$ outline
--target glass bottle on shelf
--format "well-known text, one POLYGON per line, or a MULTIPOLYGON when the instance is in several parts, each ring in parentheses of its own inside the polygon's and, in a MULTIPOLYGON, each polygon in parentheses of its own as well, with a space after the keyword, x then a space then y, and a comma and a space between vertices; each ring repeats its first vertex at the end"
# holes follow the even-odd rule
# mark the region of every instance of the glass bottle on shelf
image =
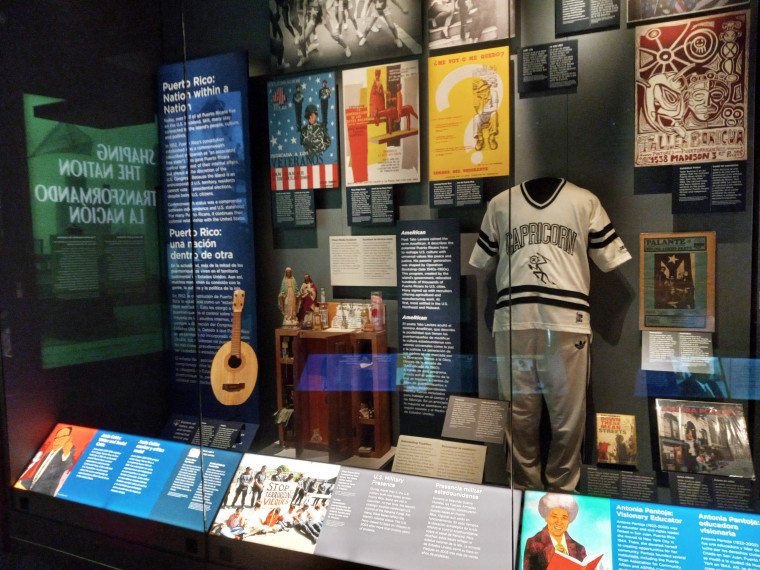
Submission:
POLYGON ((321 287, 320 296, 320 308, 319 308, 321 324, 323 330, 329 328, 330 325, 328 321, 328 307, 325 298, 325 289, 321 287))
POLYGON ((362 306, 362 327, 363 331, 368 332, 373 331, 373 326, 371 318, 371 311, 370 307, 365 300, 362 306))
POLYGON ((282 358, 288 358, 289 356, 289 343, 287 338, 283 338, 281 344, 281 354, 282 358))
POLYGON ((372 330, 377 331, 384 330, 383 308, 382 291, 373 291, 371 294, 371 318, 372 330))

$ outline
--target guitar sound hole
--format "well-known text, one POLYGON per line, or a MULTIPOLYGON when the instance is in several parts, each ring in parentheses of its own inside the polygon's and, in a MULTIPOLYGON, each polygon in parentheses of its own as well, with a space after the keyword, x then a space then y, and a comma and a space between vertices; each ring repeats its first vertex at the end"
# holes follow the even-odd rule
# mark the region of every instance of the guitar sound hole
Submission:
POLYGON ((234 369, 239 367, 242 363, 242 359, 239 357, 235 355, 231 355, 228 360, 228 363, 229 367, 234 369))

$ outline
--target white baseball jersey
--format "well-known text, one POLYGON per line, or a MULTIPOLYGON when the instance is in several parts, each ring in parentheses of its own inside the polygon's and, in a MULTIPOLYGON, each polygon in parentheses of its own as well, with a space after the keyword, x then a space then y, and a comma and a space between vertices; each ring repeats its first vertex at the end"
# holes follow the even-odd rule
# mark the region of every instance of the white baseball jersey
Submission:
POLYGON ((493 331, 537 329, 590 333, 589 291, 590 285, 589 255, 603 272, 610 271, 631 258, 623 242, 617 235, 598 198, 590 192, 560 178, 557 187, 545 202, 540 203, 531 197, 524 183, 498 194, 489 204, 482 223, 477 243, 471 255, 470 265, 485 270, 497 263, 496 282, 498 289, 493 331))

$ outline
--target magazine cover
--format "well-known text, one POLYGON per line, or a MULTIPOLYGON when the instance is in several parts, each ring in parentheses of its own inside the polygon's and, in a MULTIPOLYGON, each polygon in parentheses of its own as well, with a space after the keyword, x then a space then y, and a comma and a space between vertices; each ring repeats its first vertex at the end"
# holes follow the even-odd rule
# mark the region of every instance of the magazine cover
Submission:
POLYGON ((748 65, 748 39, 751 32, 747 11, 728 13, 636 28, 636 122, 635 166, 706 163, 747 159, 748 65))
POLYGON ((224 536, 231 539, 258 543, 308 553, 313 553, 320 534, 340 467, 335 465, 246 454, 240 464, 210 530, 210 534, 224 536))
POLYGON ((597 429, 597 463, 612 463, 624 465, 637 465, 637 441, 635 416, 618 414, 596 413, 597 429))
POLYGON ((344 116, 346 186, 360 186, 416 182, 420 182, 419 121, 419 81, 418 62, 414 60, 393 64, 345 70, 342 77, 342 89, 344 116))
POLYGON ((640 328, 644 330, 670 330, 710 332, 715 330, 715 264, 716 232, 685 232, 677 233, 640 234, 640 328))
POLYGON ((744 412, 741 404, 663 399, 657 398, 656 404, 661 467, 663 471, 677 471, 701 474, 732 476, 755 479, 744 412))
POLYGON ((268 83, 268 108, 271 190, 290 190, 334 188, 339 186, 337 129, 336 122, 336 102, 335 75, 331 72, 325 72, 279 79, 268 83))

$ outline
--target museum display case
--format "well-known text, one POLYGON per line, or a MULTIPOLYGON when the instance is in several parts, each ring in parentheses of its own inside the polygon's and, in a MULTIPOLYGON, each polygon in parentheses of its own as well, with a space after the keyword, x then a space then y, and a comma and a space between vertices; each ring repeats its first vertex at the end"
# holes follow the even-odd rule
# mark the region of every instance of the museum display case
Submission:
POLYGON ((40 4, 33 12, 19 1, 0 8, 8 81, 1 113, 7 129, 0 210, 0 287, 3 550, 10 552, 61 553, 66 561, 125 567, 246 568, 274 564, 310 567, 463 568, 751 568, 760 563, 760 450, 757 314, 758 246, 756 135, 757 0, 718 2, 451 0, 272 0, 265 2, 142 0, 121 6, 40 4))

